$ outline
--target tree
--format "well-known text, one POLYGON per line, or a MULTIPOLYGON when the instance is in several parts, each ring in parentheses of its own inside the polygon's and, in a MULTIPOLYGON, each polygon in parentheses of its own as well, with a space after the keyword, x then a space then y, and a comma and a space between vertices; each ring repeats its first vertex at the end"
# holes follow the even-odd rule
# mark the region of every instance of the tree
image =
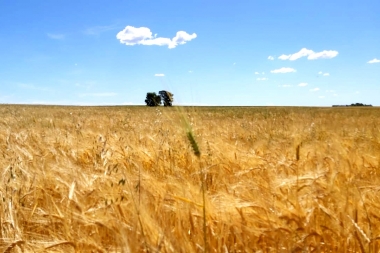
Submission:
POLYGON ((154 92, 148 92, 146 96, 145 102, 147 106, 159 106, 161 103, 161 96, 158 95, 154 92))
POLYGON ((159 93, 163 101, 165 107, 166 106, 172 106, 173 98, 174 95, 171 93, 167 91, 163 90, 161 91, 159 91, 159 93))

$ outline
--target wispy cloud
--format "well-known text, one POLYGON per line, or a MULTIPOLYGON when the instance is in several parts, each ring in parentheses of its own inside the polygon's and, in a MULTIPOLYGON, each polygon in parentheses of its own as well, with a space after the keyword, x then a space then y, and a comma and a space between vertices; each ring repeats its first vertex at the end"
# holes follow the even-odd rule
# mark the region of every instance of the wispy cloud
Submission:
POLYGON ((78 95, 81 97, 88 97, 86 96, 95 97, 107 97, 116 96, 117 94, 118 93, 110 92, 106 92, 102 93, 83 93, 78 95))
POLYGON ((326 76, 330 76, 330 74, 326 72, 327 73, 324 73, 322 71, 318 72, 319 75, 326 76))
POLYGON ((196 38, 197 37, 196 33, 190 34, 184 31, 177 31, 176 36, 171 39, 169 38, 157 37, 157 33, 153 36, 149 28, 145 27, 141 27, 137 28, 132 26, 127 26, 115 36, 121 43, 129 46, 140 45, 144 45, 149 46, 153 45, 162 46, 168 46, 169 49, 175 48, 176 46, 181 45, 196 38))
POLYGON ((265 81, 269 79, 267 78, 258 78, 255 80, 260 81, 265 81))
POLYGON ((303 87, 307 86, 309 84, 307 83, 303 83, 305 82, 298 84, 298 86, 303 87))
POLYGON ((164 77, 166 75, 164 74, 160 73, 162 74, 156 74, 153 76, 160 77, 164 77))
POLYGON ((336 91, 334 90, 326 90, 327 93, 334 93, 336 91))
POLYGON ((371 64, 376 63, 380 63, 380 60, 376 58, 374 58, 374 59, 367 62, 367 63, 371 64))
POLYGON ((271 73, 287 73, 296 72, 296 70, 292 68, 283 67, 283 68, 272 70, 271 73))
POLYGON ((47 36, 52 39, 57 40, 61 40, 65 39, 65 35, 63 34, 59 34, 47 33, 47 36))
POLYGON ((274 60, 274 57, 272 56, 268 56, 268 60, 274 60))
POLYGON ((306 48, 302 48, 299 52, 292 54, 286 55, 284 54, 278 57, 278 59, 285 60, 289 60, 293 61, 303 57, 307 57, 308 60, 324 59, 328 59, 336 57, 338 55, 338 51, 330 50, 326 50, 319 52, 315 52, 306 48))
POLYGON ((320 99, 324 99, 326 97, 324 96, 319 96, 320 99))
POLYGON ((50 89, 45 87, 42 87, 31 84, 20 83, 16 85, 19 85, 17 86, 23 89, 33 90, 42 91, 50 91, 50 89))
POLYGON ((96 26, 88 28, 84 31, 84 34, 89 35, 100 35, 101 33, 113 30, 115 30, 119 27, 116 25, 108 25, 104 26, 96 26))
POLYGON ((81 82, 75 83, 75 86, 82 88, 86 88, 87 90, 91 89, 95 84, 96 86, 96 81, 84 81, 86 82, 81 82))
POLYGON ((311 92, 315 92, 320 90, 320 88, 313 88, 315 89, 310 89, 311 92))

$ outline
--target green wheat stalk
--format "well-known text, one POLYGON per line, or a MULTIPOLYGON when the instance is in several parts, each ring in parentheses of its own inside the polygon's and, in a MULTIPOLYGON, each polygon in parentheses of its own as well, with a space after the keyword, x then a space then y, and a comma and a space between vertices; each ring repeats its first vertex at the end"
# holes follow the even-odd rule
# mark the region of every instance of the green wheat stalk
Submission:
POLYGON ((200 157, 201 153, 198 145, 195 139, 191 130, 188 130, 187 135, 187 137, 189 141, 192 148, 194 154, 199 160, 201 181, 201 185, 203 202, 203 226, 204 252, 208 252, 207 234, 206 219, 205 192, 206 192, 204 178, 204 173, 202 169, 200 157))

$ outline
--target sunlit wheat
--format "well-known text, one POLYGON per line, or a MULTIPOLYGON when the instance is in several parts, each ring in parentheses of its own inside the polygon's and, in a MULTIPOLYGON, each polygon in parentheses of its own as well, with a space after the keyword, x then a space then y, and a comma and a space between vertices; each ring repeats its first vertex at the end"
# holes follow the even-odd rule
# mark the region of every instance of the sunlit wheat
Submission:
POLYGON ((273 252, 380 252, 380 110, 376 108, 296 108, 212 107, 184 108, 179 112, 173 108, 123 107, 57 107, 2 105, 0 109, 0 252, 273 252))

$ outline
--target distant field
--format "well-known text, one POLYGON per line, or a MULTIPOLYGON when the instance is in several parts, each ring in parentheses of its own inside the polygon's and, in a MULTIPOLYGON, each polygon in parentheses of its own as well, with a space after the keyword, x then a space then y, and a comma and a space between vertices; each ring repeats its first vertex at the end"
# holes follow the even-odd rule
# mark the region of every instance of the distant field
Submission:
POLYGON ((79 107, 0 105, 0 252, 259 252, 380 252, 380 108, 312 108, 290 107, 161 107, 157 108, 139 107, 79 107), (200 157, 195 155, 194 148, 200 151, 200 157), (188 131, 195 140, 190 143, 188 131))

